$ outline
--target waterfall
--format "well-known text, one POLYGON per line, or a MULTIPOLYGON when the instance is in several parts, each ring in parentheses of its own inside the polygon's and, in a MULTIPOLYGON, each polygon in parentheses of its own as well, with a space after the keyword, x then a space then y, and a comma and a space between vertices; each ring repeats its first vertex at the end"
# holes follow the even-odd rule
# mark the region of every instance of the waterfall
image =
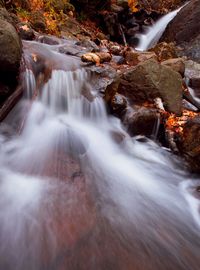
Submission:
POLYGON ((53 270, 124 269, 150 270, 154 269, 173 270, 199 270, 200 266, 199 254, 200 238, 199 200, 193 195, 200 180, 193 181, 181 168, 179 163, 172 154, 148 139, 141 141, 136 137, 131 139, 118 119, 107 115, 103 99, 98 94, 91 83, 92 75, 80 66, 73 70, 53 69, 48 80, 39 85, 33 71, 29 67, 24 74, 24 98, 0 127, 0 270, 53 270))
POLYGON ((136 50, 140 51, 144 51, 149 49, 156 45, 166 28, 169 23, 177 14, 183 7, 182 5, 182 7, 163 16, 154 24, 150 27, 148 27, 145 33, 139 34, 137 36, 138 40, 139 38, 139 43, 136 49, 136 50))

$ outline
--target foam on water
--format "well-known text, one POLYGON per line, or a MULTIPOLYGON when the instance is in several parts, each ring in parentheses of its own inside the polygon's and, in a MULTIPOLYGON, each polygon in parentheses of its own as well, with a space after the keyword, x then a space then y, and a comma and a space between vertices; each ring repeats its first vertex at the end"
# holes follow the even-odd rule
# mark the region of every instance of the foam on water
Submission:
POLYGON ((4 270, 97 269, 137 269, 141 270, 164 269, 198 270, 200 266, 199 251, 200 246, 198 201, 185 186, 191 180, 185 172, 177 166, 179 162, 167 151, 150 140, 143 142, 128 135, 118 119, 108 116, 103 100, 90 85, 90 75, 83 68, 72 71, 54 70, 49 80, 39 90, 38 96, 33 99, 36 81, 29 69, 25 74, 27 95, 15 112, 26 109, 26 114, 12 113, 12 121, 7 120, 7 124, 12 126, 16 118, 19 128, 14 128, 10 135, 2 131, 0 143, 0 255, 0 269, 4 270), (189 252, 189 258, 185 253, 189 252))

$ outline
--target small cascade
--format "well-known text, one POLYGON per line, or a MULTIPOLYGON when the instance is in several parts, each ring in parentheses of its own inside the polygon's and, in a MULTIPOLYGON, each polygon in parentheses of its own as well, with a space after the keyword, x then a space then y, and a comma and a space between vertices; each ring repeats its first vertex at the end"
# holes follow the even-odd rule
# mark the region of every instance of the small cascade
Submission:
POLYGON ((136 49, 136 50, 140 51, 144 51, 149 49, 156 45, 166 28, 169 23, 177 14, 182 8, 182 7, 165 15, 158 20, 155 24, 150 27, 148 27, 145 33, 139 34, 137 36, 138 40, 139 38, 139 43, 136 49))

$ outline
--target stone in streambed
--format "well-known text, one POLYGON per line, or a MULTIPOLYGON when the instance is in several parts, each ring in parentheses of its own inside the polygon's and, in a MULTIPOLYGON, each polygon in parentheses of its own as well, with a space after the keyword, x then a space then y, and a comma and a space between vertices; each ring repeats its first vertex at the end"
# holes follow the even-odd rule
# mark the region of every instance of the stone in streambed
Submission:
POLYGON ((153 102, 155 98, 159 97, 162 99, 165 109, 170 112, 180 115, 182 110, 182 78, 180 74, 174 71, 170 68, 166 66, 162 65, 157 62, 153 60, 148 60, 139 64, 135 67, 132 67, 127 70, 119 77, 114 80, 106 89, 105 98, 107 102, 113 97, 116 92, 123 95, 128 99, 130 104, 141 104, 147 101, 153 102))
POLYGON ((198 116, 188 121, 184 126, 182 135, 178 137, 177 144, 179 150, 181 155, 185 156, 186 159, 189 163, 190 169, 195 172, 200 172, 200 117, 198 116))
POLYGON ((127 129, 128 133, 132 136, 141 135, 148 137, 151 137, 158 134, 156 134, 159 128, 158 123, 159 123, 160 115, 156 109, 137 106, 135 106, 133 110, 128 111, 123 120, 123 123, 127 129))
POLYGON ((195 62, 191 60, 187 60, 189 61, 185 61, 186 70, 185 71, 185 77, 187 78, 189 86, 194 90, 196 95, 199 97, 200 97, 200 64, 195 62))
POLYGON ((94 63, 98 65, 101 63, 105 62, 109 62, 112 58, 111 54, 109 53, 104 52, 100 52, 98 53, 87 53, 82 55, 81 59, 83 62, 87 62, 94 63))

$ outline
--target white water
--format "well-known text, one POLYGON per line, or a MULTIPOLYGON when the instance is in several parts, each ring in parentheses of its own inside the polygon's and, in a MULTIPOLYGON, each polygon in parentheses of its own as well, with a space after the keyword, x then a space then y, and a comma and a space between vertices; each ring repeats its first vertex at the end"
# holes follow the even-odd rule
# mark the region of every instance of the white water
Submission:
POLYGON ((138 34, 137 36, 139 40, 139 43, 136 49, 136 50, 140 51, 144 51, 149 49, 156 45, 166 28, 169 23, 177 14, 182 8, 182 7, 178 9, 167 14, 162 17, 152 26, 147 28, 146 33, 142 34, 138 34))
POLYGON ((0 150, 0 270, 19 270, 104 269, 171 270, 176 269, 199 270, 200 266, 199 254, 200 240, 199 201, 193 194, 198 183, 188 178, 185 172, 178 168, 178 161, 168 152, 149 140, 142 142, 129 136, 116 118, 107 116, 103 101, 90 85, 90 76, 83 68, 72 71, 54 70, 50 79, 41 89, 38 97, 32 101, 36 84, 31 70, 26 72, 25 81, 28 99, 24 99, 13 112, 1 128, 0 150), (93 98, 90 102, 84 94, 90 92, 93 98))

